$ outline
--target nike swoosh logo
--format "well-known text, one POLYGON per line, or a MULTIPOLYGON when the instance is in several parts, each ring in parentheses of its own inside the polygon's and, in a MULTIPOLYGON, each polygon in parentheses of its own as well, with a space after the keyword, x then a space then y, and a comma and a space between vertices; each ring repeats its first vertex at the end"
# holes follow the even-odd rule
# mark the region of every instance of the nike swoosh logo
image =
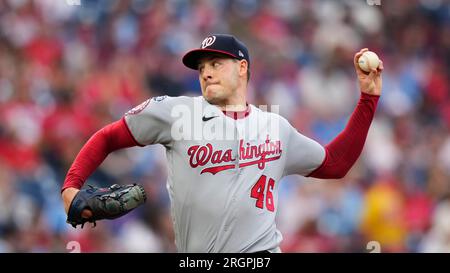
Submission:
POLYGON ((203 116, 202 118, 203 119, 201 120, 205 122, 217 117, 219 116, 215 116, 207 117, 203 116))

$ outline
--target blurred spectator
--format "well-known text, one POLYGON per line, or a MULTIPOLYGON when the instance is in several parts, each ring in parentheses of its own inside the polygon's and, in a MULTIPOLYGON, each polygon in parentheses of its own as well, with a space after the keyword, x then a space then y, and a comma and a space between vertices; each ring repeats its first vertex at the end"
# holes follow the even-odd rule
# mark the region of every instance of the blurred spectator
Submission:
POLYGON ((398 187, 398 181, 395 181, 394 178, 383 178, 379 181, 377 181, 366 192, 363 216, 361 223, 361 228, 362 232, 369 241, 374 240, 379 242, 383 251, 390 252, 401 252, 405 251, 406 230, 405 221, 403 218, 405 209, 405 202, 404 197, 401 191, 398 187))
POLYGON ((426 235, 422 237, 421 245, 420 246, 419 251, 424 252, 450 252, 450 198, 448 194, 445 198, 438 203, 434 213, 433 218, 432 227, 426 235))

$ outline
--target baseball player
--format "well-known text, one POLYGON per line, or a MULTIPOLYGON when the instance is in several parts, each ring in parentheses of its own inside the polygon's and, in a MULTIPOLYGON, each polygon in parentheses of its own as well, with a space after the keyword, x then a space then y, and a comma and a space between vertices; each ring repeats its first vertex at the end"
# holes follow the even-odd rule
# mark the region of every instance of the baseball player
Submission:
MULTIPOLYGON (((368 49, 363 49, 354 55, 354 64, 361 93, 360 99, 345 128, 333 141, 324 147, 315 141, 301 134, 282 117, 276 114, 262 111, 247 101, 247 85, 249 80, 251 63, 248 50, 243 43, 231 35, 215 34, 204 39, 200 47, 189 52, 182 59, 185 66, 198 71, 202 97, 158 97, 147 100, 127 113, 119 120, 106 126, 94 134, 80 151, 67 174, 62 190, 63 201, 67 212, 74 197, 92 172, 101 164, 108 154, 116 150, 134 146, 143 146, 160 143, 166 148, 168 171, 167 187, 171 202, 171 212, 175 234, 175 242, 179 252, 281 252, 279 247, 282 237, 276 226, 275 219, 277 209, 279 183, 283 176, 294 174, 311 177, 336 179, 344 177, 361 153, 381 93, 383 64, 369 73, 364 73, 357 64, 358 57, 368 49), (220 132, 228 134, 222 138, 215 135, 206 137, 205 132, 220 132)), ((92 212, 87 209, 82 212, 85 218, 93 217, 92 212)))

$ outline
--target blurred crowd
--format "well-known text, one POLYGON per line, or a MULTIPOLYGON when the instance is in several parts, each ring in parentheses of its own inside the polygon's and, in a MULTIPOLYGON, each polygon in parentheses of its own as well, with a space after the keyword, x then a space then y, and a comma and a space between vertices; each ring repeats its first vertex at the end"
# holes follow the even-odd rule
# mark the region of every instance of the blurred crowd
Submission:
POLYGON ((65 1, 38 0, 0 0, 0 252, 140 252, 175 252, 169 200, 165 184, 166 174, 164 149, 160 146, 128 149, 112 153, 87 182, 101 187, 113 184, 139 183, 144 185, 149 197, 146 204, 118 220, 99 222, 96 228, 74 229, 65 223, 66 217, 60 195, 60 190, 67 171, 81 147, 96 130, 120 118, 125 112, 149 97, 161 95, 201 95, 197 73, 182 66, 181 58, 186 51, 195 47, 210 33, 232 33, 247 44, 252 62, 249 101, 255 105, 280 105, 280 112, 301 132, 325 145, 343 129, 360 96, 353 66, 353 54, 365 47, 378 53, 384 64, 382 96, 361 157, 346 177, 339 180, 322 180, 293 176, 285 177, 280 183, 277 221, 284 238, 281 247, 284 252, 370 252, 374 243, 383 252, 450 252, 450 2, 446 0, 381 0, 381 5, 369 5, 365 0, 262 0, 97 0, 65 1))

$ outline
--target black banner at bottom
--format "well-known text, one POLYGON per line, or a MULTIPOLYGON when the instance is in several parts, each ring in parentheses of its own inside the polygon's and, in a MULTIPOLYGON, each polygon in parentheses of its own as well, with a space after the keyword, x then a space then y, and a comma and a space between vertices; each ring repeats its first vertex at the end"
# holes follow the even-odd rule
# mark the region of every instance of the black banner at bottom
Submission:
POLYGON ((302 254, 290 253, 272 254, 268 253, 258 254, 182 254, 178 253, 162 254, 124 254, 114 253, 110 254, 90 253, 58 253, 52 254, 36 253, 28 254, 0 254, 0 263, 6 268, 11 264, 16 272, 20 266, 30 267, 34 270, 43 269, 47 271, 62 269, 89 269, 88 272, 97 272, 114 271, 133 272, 137 270, 141 272, 294 272, 332 270, 334 272, 347 271, 362 272, 366 271, 389 272, 397 268, 402 272, 409 269, 413 271, 423 269, 429 271, 439 267, 439 263, 446 265, 450 259, 450 254, 407 254, 383 253, 371 254, 367 253, 351 254, 326 254, 312 253, 302 254))

